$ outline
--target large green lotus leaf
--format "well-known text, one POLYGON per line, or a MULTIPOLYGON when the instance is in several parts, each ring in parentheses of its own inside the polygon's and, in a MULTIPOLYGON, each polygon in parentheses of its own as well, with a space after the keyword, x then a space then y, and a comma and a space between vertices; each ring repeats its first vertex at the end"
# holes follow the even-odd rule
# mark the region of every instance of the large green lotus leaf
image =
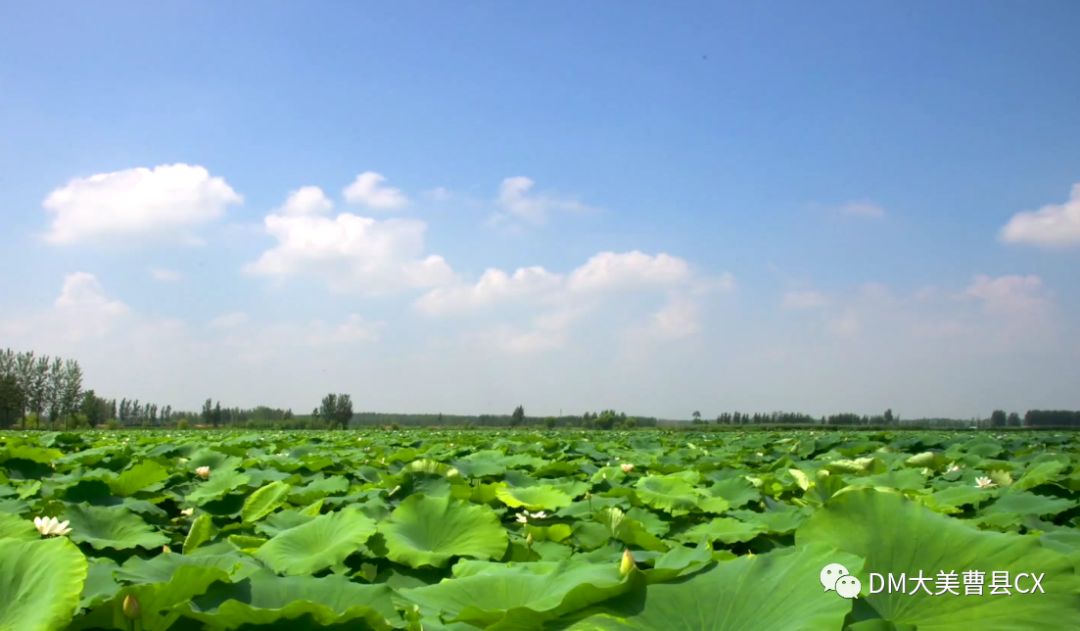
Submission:
POLYGON ((243 521, 247 523, 255 522, 269 514, 285 503, 291 489, 287 483, 280 481, 275 481, 260 488, 247 498, 241 511, 243 521))
POLYGON ((666 553, 654 560, 652 569, 644 571, 649 583, 665 582, 684 575, 690 574, 706 567, 712 560, 712 547, 706 543, 693 548, 682 546, 676 546, 666 553))
POLYGON ((144 631, 164 631, 177 628, 173 626, 187 610, 192 598, 205 592, 214 582, 229 581, 229 576, 225 571, 215 567, 190 564, 177 567, 169 580, 165 582, 139 584, 123 588, 110 600, 103 603, 76 619, 73 629, 98 629, 102 628, 123 629, 135 628, 144 631), (123 614, 122 602, 129 595, 138 602, 140 613, 135 627, 123 614))
POLYGON ((355 583, 342 576, 333 575, 321 578, 305 576, 279 577, 265 570, 235 583, 218 583, 193 600, 188 616, 204 622, 208 627, 216 629, 232 629, 249 625, 267 625, 308 615, 319 625, 331 625, 351 622, 350 626, 356 628, 361 621, 367 625, 361 628, 390 629, 392 620, 400 620, 391 600, 394 591, 386 584, 368 585, 355 583))
POLYGON ((342 476, 332 476, 323 478, 320 473, 320 477, 314 479, 305 486, 292 489, 289 498, 292 502, 301 505, 313 502, 331 495, 343 493, 349 488, 349 480, 342 476))
POLYGON ((188 494, 185 499, 192 504, 200 505, 215 500, 247 484, 251 480, 249 475, 231 469, 212 471, 209 480, 199 483, 195 490, 188 494))
POLYGON ((71 532, 69 536, 73 541, 89 544, 97 549, 110 548, 120 550, 140 547, 149 549, 158 548, 169 542, 169 538, 144 522, 140 517, 121 506, 105 507, 82 505, 72 505, 67 508, 65 516, 70 522, 71 532))
POLYGON ((275 513, 271 514, 261 521, 255 524, 255 530, 268 536, 274 536, 280 533, 308 522, 318 516, 318 513, 310 514, 298 509, 285 509, 275 513))
POLYGON ((449 622, 463 622, 478 626, 487 627, 500 623, 503 628, 538 628, 542 622, 616 596, 644 583, 643 574, 635 571, 627 577, 620 576, 618 562, 603 564, 572 562, 538 562, 518 564, 486 563, 463 561, 455 566, 454 577, 429 586, 400 590, 401 596, 419 605, 428 615, 436 615, 449 622))
POLYGON ((24 541, 13 539, 0 539, 0 624, 0 628, 21 631, 49 631, 62 628, 71 620, 78 606, 88 569, 87 560, 75 545, 63 536, 52 539, 35 541, 24 541))
POLYGON ((447 496, 433 497, 410 495, 392 512, 390 518, 380 524, 379 529, 385 539, 389 559, 416 568, 427 566, 443 567, 451 557, 460 556, 488 559, 502 556, 506 550, 508 538, 495 513, 487 507, 470 505, 447 496))
POLYGON ((1037 463, 1028 468, 1020 478, 1012 485, 1012 489, 1018 491, 1028 490, 1057 479, 1060 473, 1067 468, 1069 463, 1063 460, 1049 460, 1037 463))
POLYGON ((693 485, 681 477, 674 475, 650 475, 640 478, 635 485, 635 491, 639 499, 645 504, 653 508, 667 512, 675 516, 684 515, 698 508, 700 497, 693 485))
POLYGON ((109 558, 99 557, 90 560, 87 576, 83 589, 79 605, 80 609, 90 608, 113 598, 121 588, 115 577, 115 573, 118 569, 116 562, 109 558))
POLYGON ((319 516, 303 524, 284 531, 275 536, 257 550, 254 556, 279 574, 295 575, 310 574, 340 563, 359 549, 376 530, 375 522, 355 508, 348 508, 340 511, 319 516))
POLYGON ((807 546, 796 549, 789 548, 758 556, 747 556, 721 562, 713 567, 677 581, 649 585, 647 592, 636 591, 579 615, 585 617, 569 628, 578 630, 623 629, 679 631, 726 630, 758 630, 811 631, 842 628, 845 617, 852 609, 851 601, 823 591, 818 577, 822 567, 830 563, 841 563, 853 571, 862 566, 859 558, 822 546, 807 546))
POLYGON ((704 540, 712 542, 720 541, 725 544, 731 544, 749 541, 765 530, 762 524, 747 522, 732 518, 719 517, 697 525, 676 536, 679 541, 694 543, 704 540))
POLYGON ((966 484, 946 487, 929 495, 919 496, 915 498, 933 510, 946 514, 952 514, 961 512, 963 506, 976 506, 990 498, 986 491, 975 486, 966 484))
POLYGON ((33 521, 22 518, 15 514, 10 514, 0 513, 0 539, 7 538, 26 540, 36 540, 40 538, 40 534, 34 525, 33 521))
POLYGON ((167 468, 153 460, 146 460, 122 472, 115 478, 108 481, 108 485, 114 494, 121 496, 129 496, 139 491, 155 488, 160 488, 160 483, 167 480, 170 476, 167 468))
POLYGON ((260 565, 248 556, 239 553, 232 552, 228 553, 189 555, 172 553, 160 554, 148 559, 133 556, 114 572, 116 579, 132 584, 168 583, 181 567, 199 567, 212 568, 223 571, 232 580, 242 579, 261 569, 260 565))
POLYGON ((524 508, 531 511, 546 510, 556 510, 570 505, 573 499, 566 493, 550 485, 535 485, 537 486, 517 487, 500 486, 496 490, 496 497, 510 508, 524 508))
POLYGON ((0 461, 15 460, 25 460, 43 464, 50 464, 61 458, 64 454, 60 450, 54 449, 49 449, 27 445, 13 445, 0 451, 0 461))
POLYGON ((1003 631, 1039 628, 1060 628, 1062 620, 1080 618, 1079 585, 1068 558, 1042 546, 1038 537, 981 531, 930 510, 895 493, 861 490, 838 494, 796 531, 796 544, 822 543, 865 558, 864 572, 850 571, 861 580, 866 608, 861 618, 877 617, 895 625, 910 625, 922 630, 969 628, 992 628, 1003 631), (984 572, 988 586, 993 571, 1046 573, 1042 585, 1046 593, 982 596, 929 595, 923 590, 910 593, 870 593, 870 573, 916 576, 920 570, 927 576, 937 576, 938 572, 962 572, 971 570, 984 572))
POLYGON ((1015 523, 1020 523, 1021 518, 1025 516, 1034 516, 1055 515, 1076 506, 1076 502, 1067 499, 1048 497, 1024 491, 1015 491, 1011 489, 1002 493, 995 502, 983 508, 979 514, 979 519, 990 518, 986 521, 993 521, 1000 525, 1002 521, 992 519, 997 516, 1005 517, 1007 522, 1015 519, 1015 523))
POLYGON ((193 520, 183 543, 183 550, 184 554, 190 554, 200 546, 210 540, 216 533, 212 517, 206 513, 201 513, 193 520))

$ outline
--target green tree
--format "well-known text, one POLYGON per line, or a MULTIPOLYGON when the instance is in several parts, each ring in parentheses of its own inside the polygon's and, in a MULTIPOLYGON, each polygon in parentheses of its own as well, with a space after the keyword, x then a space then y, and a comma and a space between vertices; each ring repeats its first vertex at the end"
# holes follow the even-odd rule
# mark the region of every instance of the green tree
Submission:
POLYGON ((1010 412, 1007 418, 1007 425, 1010 427, 1020 427, 1022 423, 1019 415, 1015 412, 1010 412))
POLYGON ((83 394, 79 408, 79 412, 86 420, 90 427, 96 427, 107 421, 111 410, 111 406, 109 402, 101 397, 97 397, 94 390, 88 390, 83 394))
POLYGON ((597 429, 609 430, 613 428, 617 420, 619 420, 619 415, 613 410, 604 410, 594 419, 594 424, 597 429))
POLYGON ((697 410, 695 410, 692 414, 693 420, 695 424, 700 424, 701 422, 701 412, 697 410))
POLYGON ((993 411, 990 420, 991 426, 996 428, 1005 427, 1007 423, 1007 414, 1002 410, 998 409, 993 411))
POLYGON ((0 428, 12 427, 22 416, 25 404, 25 397, 14 375, 2 375, 0 379, 0 428))
POLYGON ((891 425, 895 424, 895 418, 893 412, 891 408, 886 410, 883 416, 883 420, 885 425, 891 425))
POLYGON ((511 420, 510 424, 515 427, 523 424, 525 417, 525 413, 522 405, 518 405, 514 410, 511 416, 511 420))
POLYGON ((315 416, 322 419, 329 427, 336 428, 342 428, 347 427, 353 415, 353 407, 350 395, 346 394, 337 394, 331 393, 324 396, 315 416))

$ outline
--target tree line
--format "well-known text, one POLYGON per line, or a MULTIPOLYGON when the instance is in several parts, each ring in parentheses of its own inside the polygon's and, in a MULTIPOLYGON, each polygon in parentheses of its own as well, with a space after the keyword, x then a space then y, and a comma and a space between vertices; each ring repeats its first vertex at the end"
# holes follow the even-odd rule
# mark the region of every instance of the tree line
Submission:
POLYGON ((83 371, 76 360, 5 349, 0 351, 0 428, 49 429, 70 429, 84 427, 167 427, 186 428, 194 426, 243 428, 324 429, 371 426, 392 427, 543 427, 547 428, 626 429, 638 427, 717 426, 794 426, 979 428, 1036 427, 1080 427, 1080 411, 1056 410, 1029 410, 1023 415, 995 410, 988 419, 922 419, 903 421, 890 409, 879 415, 841 413, 817 417, 802 413, 788 412, 753 413, 726 412, 716 416, 713 424, 702 418, 701 411, 693 411, 691 423, 631 415, 611 409, 585 412, 579 415, 528 416, 520 404, 509 414, 452 415, 448 414, 407 414, 365 412, 355 413, 350 395, 343 393, 328 393, 309 415, 294 415, 291 409, 274 408, 262 405, 251 408, 223 406, 220 400, 206 399, 200 411, 176 411, 171 406, 125 398, 109 400, 83 388, 83 371))

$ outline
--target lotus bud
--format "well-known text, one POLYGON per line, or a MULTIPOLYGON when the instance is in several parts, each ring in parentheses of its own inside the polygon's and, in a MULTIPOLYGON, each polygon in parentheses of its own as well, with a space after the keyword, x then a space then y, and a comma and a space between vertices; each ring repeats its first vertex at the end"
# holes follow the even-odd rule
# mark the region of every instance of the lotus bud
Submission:
POLYGON ((534 542, 534 538, 532 534, 533 533, 528 533, 526 537, 526 543, 529 548, 531 548, 534 542))
POLYGON ((163 545, 162 548, 162 552, 165 553, 171 553, 171 548, 167 545, 163 545))
POLYGON ((140 607, 139 602, 135 596, 129 593, 124 599, 122 605, 122 612, 125 617, 131 620, 137 620, 140 616, 140 607))
POLYGON ((635 468, 634 464, 630 463, 622 463, 621 466, 621 470, 625 473, 631 473, 635 468))
POLYGON ((196 473, 200 478, 204 479, 208 479, 210 476, 211 470, 209 466, 201 466, 196 469, 196 473))
POLYGON ((620 575, 624 577, 628 575, 635 566, 635 562, 631 552, 629 549, 625 549, 619 567, 620 575))

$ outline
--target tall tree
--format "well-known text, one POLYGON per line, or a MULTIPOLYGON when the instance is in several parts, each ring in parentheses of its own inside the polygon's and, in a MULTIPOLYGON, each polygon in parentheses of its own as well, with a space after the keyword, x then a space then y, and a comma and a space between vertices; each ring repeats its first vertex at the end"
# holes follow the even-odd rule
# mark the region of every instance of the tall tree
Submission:
POLYGON ((524 423, 525 415, 524 409, 522 405, 518 405, 513 411, 511 418, 511 426, 518 426, 524 423))
POLYGON ((14 375, 0 375, 0 428, 7 428, 13 426, 22 416, 24 408, 24 396, 14 375))
POLYGON ((990 420, 991 426, 996 428, 1005 427, 1007 423, 1007 414, 1002 410, 998 409, 993 411, 990 420))

